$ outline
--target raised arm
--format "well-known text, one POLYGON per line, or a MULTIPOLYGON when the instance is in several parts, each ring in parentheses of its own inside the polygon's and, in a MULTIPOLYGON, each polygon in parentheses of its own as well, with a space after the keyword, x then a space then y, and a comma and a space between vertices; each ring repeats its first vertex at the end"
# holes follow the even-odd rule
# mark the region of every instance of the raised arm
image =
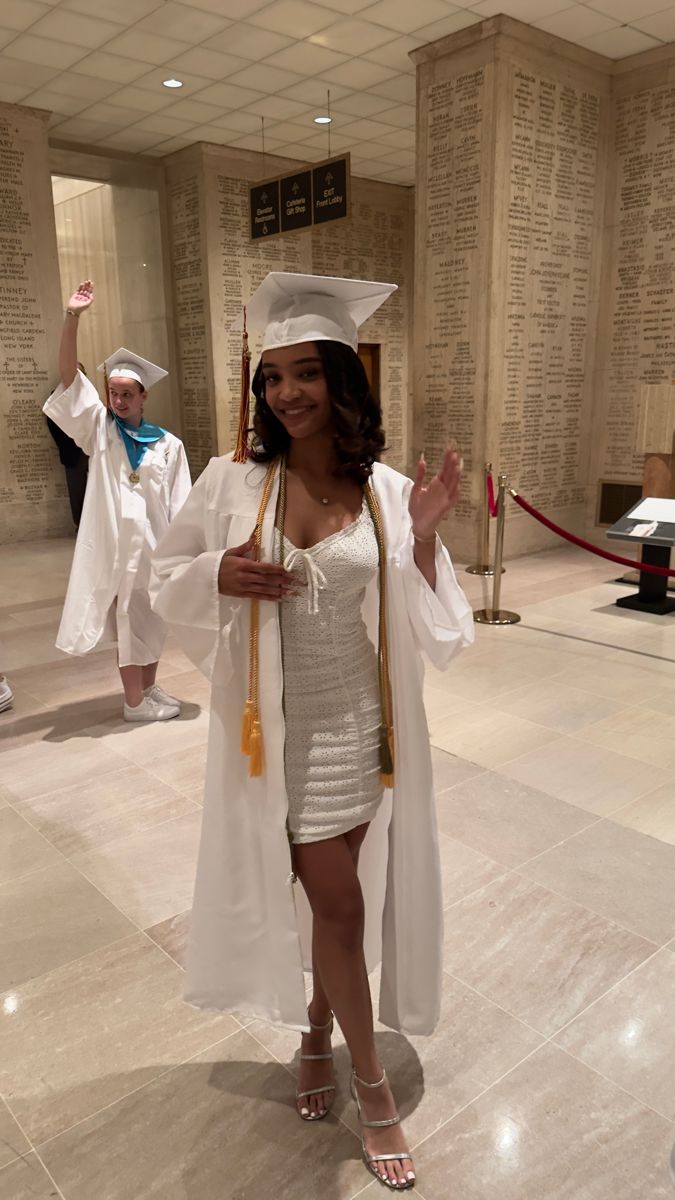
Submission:
POLYGON ((67 390, 72 384, 78 369, 77 338, 79 315, 92 305, 94 297, 93 285, 90 279, 82 282, 69 300, 66 311, 59 349, 59 370, 62 383, 67 390))

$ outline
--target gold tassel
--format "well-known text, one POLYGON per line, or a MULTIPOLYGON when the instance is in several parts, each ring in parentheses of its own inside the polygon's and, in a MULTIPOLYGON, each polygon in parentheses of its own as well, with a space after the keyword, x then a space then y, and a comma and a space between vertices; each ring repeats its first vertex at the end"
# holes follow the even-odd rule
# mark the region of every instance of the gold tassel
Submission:
POLYGON ((110 409, 109 382, 106 364, 104 360, 103 366, 104 388, 104 404, 107 409, 110 409))
POLYGON ((260 722, 256 715, 251 723, 249 762, 249 776, 254 777, 260 777, 263 773, 263 753, 262 734, 260 722))
POLYGON ((244 464, 248 458, 248 436, 250 413, 250 369, 251 355, 248 343, 248 337, 246 325, 246 309, 244 309, 244 326, 242 339, 241 381, 240 396, 240 411, 238 432, 233 461, 244 464))
POLYGON ((381 764, 380 779, 385 788, 392 788, 394 783, 393 729, 389 726, 382 726, 381 730, 380 745, 380 760, 381 764))
POLYGON ((253 702, 247 699, 242 717, 240 748, 243 754, 250 755, 251 751, 251 740, 253 717, 253 702))

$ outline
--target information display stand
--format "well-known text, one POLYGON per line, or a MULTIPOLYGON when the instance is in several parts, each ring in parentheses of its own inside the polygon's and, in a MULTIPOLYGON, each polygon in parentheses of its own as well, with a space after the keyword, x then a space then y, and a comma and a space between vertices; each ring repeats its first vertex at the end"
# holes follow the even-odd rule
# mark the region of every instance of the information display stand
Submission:
MULTIPOLYGON (((670 564, 670 552, 675 542, 675 500, 659 497, 643 497, 607 531, 607 537, 628 542, 639 542, 642 546, 641 560, 643 564, 668 568, 670 564)), ((638 593, 620 598, 615 603, 620 607, 662 615, 675 612, 675 599, 668 596, 668 577, 642 570, 639 577, 638 593)))

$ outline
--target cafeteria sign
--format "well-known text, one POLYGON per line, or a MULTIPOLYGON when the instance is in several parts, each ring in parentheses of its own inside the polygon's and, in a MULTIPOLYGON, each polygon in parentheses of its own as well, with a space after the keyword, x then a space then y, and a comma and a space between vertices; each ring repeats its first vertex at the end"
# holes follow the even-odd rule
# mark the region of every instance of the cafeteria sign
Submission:
POLYGON ((338 157, 312 167, 293 172, 250 187, 250 238, 256 240, 348 217, 350 213, 350 155, 338 157))

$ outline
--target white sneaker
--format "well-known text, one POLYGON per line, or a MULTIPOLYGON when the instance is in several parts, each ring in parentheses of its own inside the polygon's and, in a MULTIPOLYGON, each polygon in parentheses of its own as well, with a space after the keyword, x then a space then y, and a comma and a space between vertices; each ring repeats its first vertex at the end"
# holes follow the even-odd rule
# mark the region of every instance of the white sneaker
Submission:
POLYGON ((144 690, 144 695, 158 703, 170 707, 174 707, 181 711, 181 702, 176 698, 167 693, 163 688, 156 684, 144 690))
POLYGON ((3 676, 0 680, 0 713, 10 708, 13 703, 13 692, 6 679, 3 676))
POLYGON ((166 721, 178 716, 180 710, 174 706, 160 704, 148 696, 144 696, 140 704, 134 707, 124 704, 124 720, 128 722, 143 722, 166 721))

